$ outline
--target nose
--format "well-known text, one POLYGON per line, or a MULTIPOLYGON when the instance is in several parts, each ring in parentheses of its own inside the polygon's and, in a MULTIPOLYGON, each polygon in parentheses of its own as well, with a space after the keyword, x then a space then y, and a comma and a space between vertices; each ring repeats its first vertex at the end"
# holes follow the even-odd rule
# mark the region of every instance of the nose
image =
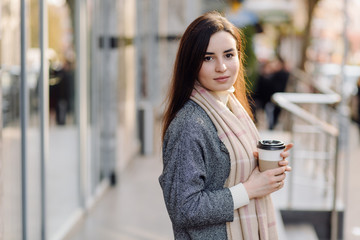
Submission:
POLYGON ((223 72, 227 70, 226 64, 222 61, 220 60, 218 60, 215 67, 215 71, 218 72, 223 72))

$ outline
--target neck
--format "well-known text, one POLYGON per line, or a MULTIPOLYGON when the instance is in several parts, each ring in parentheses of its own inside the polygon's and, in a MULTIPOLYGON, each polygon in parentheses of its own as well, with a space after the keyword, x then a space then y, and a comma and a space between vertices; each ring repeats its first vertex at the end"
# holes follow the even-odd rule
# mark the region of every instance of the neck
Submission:
POLYGON ((230 89, 222 91, 214 91, 212 92, 215 97, 222 103, 226 106, 227 106, 229 94, 235 91, 234 87, 231 87, 230 89))

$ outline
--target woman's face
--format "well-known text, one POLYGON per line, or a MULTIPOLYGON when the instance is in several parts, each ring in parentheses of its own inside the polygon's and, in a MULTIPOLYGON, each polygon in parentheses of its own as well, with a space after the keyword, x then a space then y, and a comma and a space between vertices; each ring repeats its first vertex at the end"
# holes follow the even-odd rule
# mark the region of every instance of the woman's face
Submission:
POLYGON ((236 41, 234 37, 229 33, 225 31, 220 31, 213 34, 210 39, 208 47, 205 54, 201 68, 198 75, 198 80, 202 86, 208 90, 213 91, 223 91, 227 90, 231 88, 235 82, 238 75, 239 69, 239 65, 238 52, 236 48, 236 41))

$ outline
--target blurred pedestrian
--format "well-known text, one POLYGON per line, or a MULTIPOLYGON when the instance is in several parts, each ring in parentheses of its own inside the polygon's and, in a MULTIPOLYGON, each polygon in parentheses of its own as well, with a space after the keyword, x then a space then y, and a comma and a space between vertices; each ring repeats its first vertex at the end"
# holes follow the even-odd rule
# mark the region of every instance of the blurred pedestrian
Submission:
MULTIPOLYGON (((275 62, 274 69, 273 67, 274 72, 271 76, 271 96, 275 93, 279 92, 283 92, 285 91, 289 76, 289 72, 286 67, 285 63, 283 59, 279 57, 275 62)), ((268 113, 267 111, 268 121, 268 127, 271 131, 272 130, 276 127, 281 110, 281 108, 274 103, 271 99, 268 103, 270 105, 267 107, 268 113)))
POLYGON ((67 60, 55 68, 54 67, 50 68, 50 74, 51 76, 49 92, 50 92, 50 108, 52 112, 55 112, 56 122, 59 125, 66 125, 67 113, 72 109, 74 98, 73 100, 74 78, 74 72, 72 64, 69 60, 67 60))
POLYGON ((271 101, 271 97, 273 92, 272 87, 272 79, 273 71, 271 61, 267 60, 263 60, 260 64, 259 74, 256 82, 256 86, 253 94, 253 98, 255 102, 255 106, 257 111, 253 111, 256 113, 260 110, 265 112, 266 105, 271 101))
POLYGON ((217 12, 211 12, 201 16, 190 24, 181 38, 175 64, 164 117, 162 137, 163 141, 163 171, 159 179, 167 209, 172 222, 175 239, 278 239, 276 228, 274 208, 269 194, 282 188, 286 176, 285 172, 291 170, 286 159, 292 144, 287 145, 286 150, 281 154, 285 160, 280 161, 278 168, 260 172, 257 165, 257 152, 256 148, 259 134, 251 118, 251 112, 247 98, 244 75, 241 35, 239 30, 217 12))
POLYGON ((256 104, 256 108, 265 112, 266 116, 267 125, 268 129, 272 130, 276 127, 281 110, 271 99, 273 94, 277 92, 283 92, 285 91, 289 76, 289 72, 286 67, 283 59, 279 57, 276 59, 271 61, 267 60, 263 62, 260 69, 260 73, 258 78, 256 87, 254 93, 254 99, 256 104))

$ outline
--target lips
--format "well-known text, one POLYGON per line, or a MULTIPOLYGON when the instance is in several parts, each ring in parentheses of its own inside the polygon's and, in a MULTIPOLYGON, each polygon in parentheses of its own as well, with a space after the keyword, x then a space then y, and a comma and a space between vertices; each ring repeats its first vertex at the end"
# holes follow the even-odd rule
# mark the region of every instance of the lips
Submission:
POLYGON ((223 76, 219 77, 213 79, 216 81, 222 82, 228 80, 230 77, 231 76, 223 76))

